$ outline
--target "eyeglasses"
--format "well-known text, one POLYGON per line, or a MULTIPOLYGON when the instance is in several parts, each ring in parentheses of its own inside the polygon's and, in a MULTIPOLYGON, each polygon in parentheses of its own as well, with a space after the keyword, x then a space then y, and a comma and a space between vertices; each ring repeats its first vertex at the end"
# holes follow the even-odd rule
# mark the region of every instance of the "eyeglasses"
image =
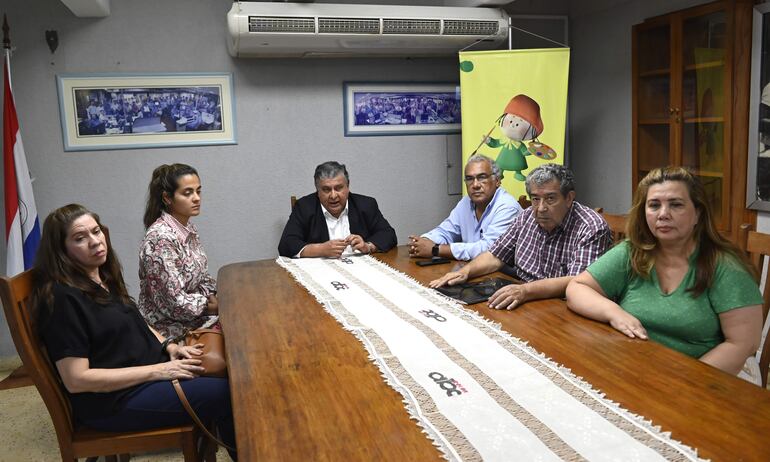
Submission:
POLYGON ((488 181, 492 178, 492 175, 484 173, 475 176, 467 175, 464 178, 464 182, 469 185, 474 183, 473 182, 477 180, 480 183, 484 183, 488 181))

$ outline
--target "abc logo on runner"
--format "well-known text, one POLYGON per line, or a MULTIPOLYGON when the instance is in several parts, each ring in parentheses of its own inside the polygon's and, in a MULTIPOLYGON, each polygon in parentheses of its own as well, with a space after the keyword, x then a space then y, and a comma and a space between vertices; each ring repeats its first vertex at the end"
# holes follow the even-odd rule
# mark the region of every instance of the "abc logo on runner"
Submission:
POLYGON ((437 372, 432 372, 427 375, 444 391, 445 391, 448 397, 457 396, 467 393, 467 389, 460 384, 460 382, 453 378, 447 378, 444 374, 437 372))

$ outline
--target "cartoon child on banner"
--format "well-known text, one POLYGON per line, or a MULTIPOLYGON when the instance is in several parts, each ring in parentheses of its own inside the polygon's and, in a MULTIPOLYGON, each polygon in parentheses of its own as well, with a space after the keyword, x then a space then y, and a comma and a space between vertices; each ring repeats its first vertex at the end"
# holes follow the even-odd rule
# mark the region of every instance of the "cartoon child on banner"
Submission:
POLYGON ((514 172, 514 178, 520 181, 525 181, 525 176, 521 173, 529 167, 525 156, 533 155, 546 160, 553 160, 556 156, 554 150, 536 139, 542 133, 544 128, 540 113, 540 107, 536 101, 524 94, 519 94, 510 100, 503 113, 497 120, 501 129, 507 140, 500 140, 490 137, 494 127, 488 132, 481 143, 493 148, 501 148, 496 160, 501 170, 514 172), (524 141, 533 140, 525 145, 524 141))

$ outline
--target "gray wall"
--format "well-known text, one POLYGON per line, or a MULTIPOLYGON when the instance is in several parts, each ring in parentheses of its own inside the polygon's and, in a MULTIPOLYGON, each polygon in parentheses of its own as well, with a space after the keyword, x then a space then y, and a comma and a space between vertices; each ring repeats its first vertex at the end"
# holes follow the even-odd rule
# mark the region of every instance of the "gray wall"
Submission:
POLYGON ((569 112, 570 124, 569 128, 571 160, 570 164, 579 182, 578 186, 579 198, 594 206, 602 206, 609 213, 625 213, 631 204, 631 168, 632 154, 631 139, 632 129, 631 26, 651 17, 707 2, 700 0, 683 0, 610 2, 606 0, 591 0, 580 3, 582 8, 571 8, 570 17, 572 51, 571 55, 569 112))
MULTIPOLYGON (((458 81, 456 58, 431 59, 279 60, 234 60, 225 49, 225 16, 231 4, 225 1, 153 0, 113 1, 111 16, 100 19, 76 19, 59 0, 36 0, 32 12, 29 0, 4 0, 13 45, 12 78, 21 129, 41 221, 53 208, 76 201, 97 212, 111 230, 113 244, 121 259, 131 295, 138 294, 137 251, 144 232, 141 222, 146 189, 152 169, 161 163, 186 162, 199 169, 204 190, 202 213, 196 221, 209 257, 212 275, 229 262, 276 257, 279 236, 290 210, 289 197, 313 192, 312 174, 316 164, 333 158, 347 164, 351 175, 351 190, 375 197, 403 243, 409 233, 428 230, 446 216, 458 197, 447 195, 447 152, 459 162, 459 135, 367 137, 344 138, 342 114, 342 82, 346 80, 367 81, 458 81), (55 79, 58 73, 120 72, 135 73, 228 71, 234 73, 238 144, 232 146, 74 152, 63 152, 55 79), (49 52, 43 36, 46 29, 58 29, 60 44, 54 55, 49 52)), ((15 352, 4 319, 0 319, 0 357, 15 352)), ((4 246, 0 246, 0 260, 5 261, 4 246)), ((451 172, 458 183, 460 172, 451 172)))

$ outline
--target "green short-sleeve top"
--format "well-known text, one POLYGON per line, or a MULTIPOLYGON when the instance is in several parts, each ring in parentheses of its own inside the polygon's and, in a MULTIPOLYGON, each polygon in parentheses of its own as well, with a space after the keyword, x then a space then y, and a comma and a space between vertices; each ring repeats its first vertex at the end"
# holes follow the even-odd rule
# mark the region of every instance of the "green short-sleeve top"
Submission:
POLYGON ((654 266, 647 280, 634 274, 630 266, 630 247, 627 241, 612 248, 587 268, 607 296, 640 321, 651 339, 690 356, 698 358, 724 341, 718 314, 738 308, 762 304, 762 297, 757 284, 741 263, 730 256, 724 256, 719 259, 711 287, 695 298, 685 290, 695 283, 697 249, 690 257, 689 269, 679 287, 670 294, 662 293, 654 266))

